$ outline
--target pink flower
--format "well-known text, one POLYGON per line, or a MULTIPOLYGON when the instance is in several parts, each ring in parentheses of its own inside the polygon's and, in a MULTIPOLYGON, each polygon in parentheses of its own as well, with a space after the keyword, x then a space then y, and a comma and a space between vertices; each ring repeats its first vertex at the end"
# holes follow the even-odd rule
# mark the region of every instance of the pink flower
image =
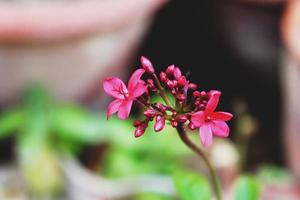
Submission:
POLYGON ((147 88, 144 82, 140 79, 143 74, 146 71, 143 69, 139 69, 134 72, 130 78, 128 83, 128 87, 127 88, 121 79, 114 77, 110 77, 106 78, 103 82, 103 86, 106 93, 116 99, 109 104, 107 111, 107 118, 108 118, 114 113, 118 112, 118 117, 121 119, 127 119, 130 113, 132 106, 134 100, 138 97, 144 94, 144 93, 147 89, 147 88))
POLYGON ((204 146, 207 147, 212 144, 213 134, 214 136, 223 137, 227 137, 229 134, 229 128, 227 124, 224 122, 230 120, 233 116, 232 114, 225 112, 215 112, 215 110, 218 104, 220 95, 221 95, 221 92, 217 91, 211 91, 210 94, 210 98, 204 111, 199 111, 195 113, 191 116, 191 121, 195 127, 199 128, 199 132, 200 138, 204 146))

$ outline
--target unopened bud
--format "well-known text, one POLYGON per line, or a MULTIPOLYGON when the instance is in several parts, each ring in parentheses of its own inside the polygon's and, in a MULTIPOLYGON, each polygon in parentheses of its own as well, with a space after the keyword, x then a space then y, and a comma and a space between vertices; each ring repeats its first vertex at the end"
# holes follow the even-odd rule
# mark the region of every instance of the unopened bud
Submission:
POLYGON ((187 121, 187 116, 185 115, 180 115, 177 120, 178 122, 183 123, 187 121))
POLYGON ((165 72, 161 72, 160 75, 160 79, 162 82, 166 82, 168 79, 167 74, 165 72))
POLYGON ((195 91, 194 90, 193 95, 194 98, 201 97, 201 93, 199 91, 195 91))
POLYGON ((175 87, 175 82, 171 81, 173 80, 168 80, 167 83, 166 83, 169 88, 172 89, 175 87))
POLYGON ((175 67, 175 65, 171 65, 167 67, 166 72, 167 74, 172 75, 173 75, 175 67))
POLYGON ((161 116, 157 116, 156 119, 155 125, 154 126, 154 130, 157 132, 161 131, 164 127, 165 125, 165 117, 161 116))
POLYGON ((181 70, 177 67, 176 66, 173 72, 174 78, 178 80, 181 76, 182 75, 181 70))
POLYGON ((181 102, 185 101, 186 98, 184 94, 178 94, 180 95, 176 95, 178 96, 176 97, 178 101, 182 101, 181 102))
POLYGON ((156 105, 160 112, 164 114, 165 113, 167 109, 163 104, 159 103, 156 104, 156 105))
POLYGON ((188 87, 191 91, 192 89, 192 91, 197 89, 197 85, 194 83, 189 83, 188 87))
POLYGON ((178 84, 183 87, 184 86, 187 84, 187 81, 185 76, 181 76, 178 80, 178 84))
POLYGON ((136 127, 140 126, 142 123, 140 120, 136 120, 133 122, 133 126, 136 127))
POLYGON ((154 73, 154 68, 150 60, 147 58, 143 56, 142 55, 140 61, 144 70, 148 73, 154 73))
POLYGON ((178 122, 174 119, 172 119, 171 123, 172 127, 176 128, 178 126, 178 122))
POLYGON ((141 125, 137 127, 134 133, 134 135, 136 138, 142 136, 145 132, 145 128, 147 128, 143 125, 141 125))
POLYGON ((188 126, 191 130, 195 130, 197 128, 195 126, 191 121, 188 125, 188 126))
POLYGON ((148 118, 152 118, 156 116, 157 114, 155 110, 149 109, 144 111, 144 115, 148 118))

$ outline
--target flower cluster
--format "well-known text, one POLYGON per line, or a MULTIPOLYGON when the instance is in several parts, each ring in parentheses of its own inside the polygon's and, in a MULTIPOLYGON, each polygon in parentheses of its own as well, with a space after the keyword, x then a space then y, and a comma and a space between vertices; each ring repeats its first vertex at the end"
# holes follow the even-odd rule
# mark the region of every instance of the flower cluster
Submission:
POLYGON ((185 126, 192 130, 199 129, 200 139, 205 147, 209 146, 212 142, 213 136, 226 137, 229 135, 229 128, 226 122, 232 118, 232 114, 225 112, 215 111, 218 104, 221 92, 214 90, 207 92, 197 90, 198 86, 194 83, 190 82, 187 78, 177 66, 173 65, 168 66, 165 71, 160 72, 159 76, 156 75, 154 67, 150 60, 142 56, 141 59, 141 68, 135 71, 130 78, 127 86, 119 79, 115 77, 108 77, 103 82, 104 89, 107 94, 115 98, 108 107, 107 112, 107 119, 113 114, 117 112, 120 119, 127 119, 130 113, 134 101, 144 108, 144 119, 134 121, 135 133, 135 137, 140 137, 145 133, 150 121, 154 121, 154 130, 159 133, 164 127, 167 122, 171 124, 172 127, 185 126), (156 103, 151 103, 150 98, 150 93, 158 93, 166 104, 156 103), (175 100, 174 106, 169 99, 172 95, 175 100), (145 75, 145 82, 140 78, 145 75))

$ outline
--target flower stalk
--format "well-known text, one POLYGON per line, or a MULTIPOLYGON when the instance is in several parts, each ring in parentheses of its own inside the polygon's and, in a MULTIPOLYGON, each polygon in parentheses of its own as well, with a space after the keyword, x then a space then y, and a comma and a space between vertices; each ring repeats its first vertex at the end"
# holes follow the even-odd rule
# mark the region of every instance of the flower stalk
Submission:
POLYGON ((187 135, 185 130, 183 124, 179 124, 177 127, 177 131, 179 135, 181 140, 193 151, 203 160, 209 171, 211 178, 211 182, 213 186, 214 191, 216 195, 217 200, 221 200, 223 199, 221 185, 218 177, 216 171, 204 152, 191 141, 187 135))

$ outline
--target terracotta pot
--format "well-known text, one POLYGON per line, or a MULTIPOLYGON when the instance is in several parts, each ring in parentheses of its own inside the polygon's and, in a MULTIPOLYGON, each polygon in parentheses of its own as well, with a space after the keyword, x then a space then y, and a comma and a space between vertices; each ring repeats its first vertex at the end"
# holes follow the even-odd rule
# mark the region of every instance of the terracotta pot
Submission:
POLYGON ((98 82, 105 75, 125 71, 131 56, 133 55, 147 28, 155 12, 167 0, 124 0, 120 1, 114 0, 109 1, 99 0, 89 0, 85 1, 54 1, 15 2, 0 2, 0 9, 0 92, 0 103, 4 103, 17 96, 26 84, 33 81, 40 81, 48 87, 54 94, 63 99, 79 99, 96 86, 101 88, 98 82))

